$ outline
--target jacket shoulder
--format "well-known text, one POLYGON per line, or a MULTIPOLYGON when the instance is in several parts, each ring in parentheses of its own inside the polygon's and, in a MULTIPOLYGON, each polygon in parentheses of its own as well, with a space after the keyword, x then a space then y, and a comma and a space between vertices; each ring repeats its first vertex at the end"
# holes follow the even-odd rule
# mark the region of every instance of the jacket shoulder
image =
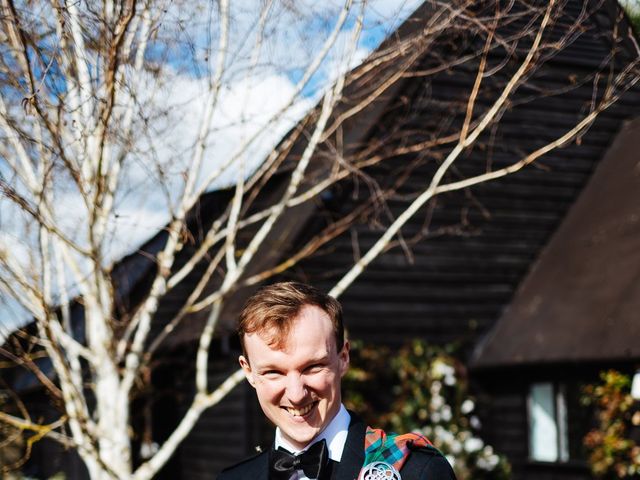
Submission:
POLYGON ((217 480, 227 480, 253 478, 257 480, 263 474, 265 479, 267 478, 268 460, 268 450, 266 450, 229 467, 223 469, 217 478, 217 480))
POLYGON ((427 447, 417 447, 411 449, 411 454, 402 470, 402 478, 406 480, 456 480, 452 467, 442 453, 434 447, 429 446, 427 447))

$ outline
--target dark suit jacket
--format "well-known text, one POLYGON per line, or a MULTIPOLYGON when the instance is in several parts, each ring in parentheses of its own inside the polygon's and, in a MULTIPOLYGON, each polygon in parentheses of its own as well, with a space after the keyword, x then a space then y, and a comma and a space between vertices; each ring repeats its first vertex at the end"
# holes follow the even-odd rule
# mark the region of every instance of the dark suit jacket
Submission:
MULTIPOLYGON (((400 472, 403 480, 455 480, 455 476, 447 460, 435 450, 429 449, 415 449, 412 453, 400 472)), ((364 440, 366 429, 365 423, 351 412, 352 418, 341 462, 335 464, 331 476, 331 480, 355 480, 364 462, 364 440)), ((268 480, 268 450, 227 469, 218 476, 218 480, 268 480)))

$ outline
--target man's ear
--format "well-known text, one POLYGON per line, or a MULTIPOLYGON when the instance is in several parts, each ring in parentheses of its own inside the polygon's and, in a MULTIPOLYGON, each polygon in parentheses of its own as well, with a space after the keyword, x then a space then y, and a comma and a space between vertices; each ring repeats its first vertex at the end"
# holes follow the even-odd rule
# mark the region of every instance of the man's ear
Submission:
POLYGON ((251 386, 255 387, 255 380, 252 371, 251 367, 247 358, 242 355, 240 355, 238 360, 240 365, 244 372, 245 376, 247 380, 250 384, 251 386))
POLYGON ((340 372, 341 376, 345 375, 349 367, 350 361, 349 351, 350 349, 350 345, 348 340, 346 339, 342 349, 339 353, 340 368, 340 372))

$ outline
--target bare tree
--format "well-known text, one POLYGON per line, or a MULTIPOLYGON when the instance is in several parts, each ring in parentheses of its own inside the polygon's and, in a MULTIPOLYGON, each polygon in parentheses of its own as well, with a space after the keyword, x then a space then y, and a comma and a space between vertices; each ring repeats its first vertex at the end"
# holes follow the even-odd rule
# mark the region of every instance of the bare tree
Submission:
MULTIPOLYGON (((220 385, 210 385, 207 374, 211 344, 224 304, 237 289, 257 284, 290 268, 389 199, 415 167, 415 161, 397 165, 393 185, 382 188, 368 172, 376 164, 413 155, 436 166, 431 180, 330 293, 338 297, 378 255, 390 246, 407 220, 436 195, 500 178, 517 171, 584 133, 597 117, 638 81, 638 54, 620 58, 616 41, 634 42, 628 30, 615 30, 614 46, 595 71, 583 73, 566 85, 534 94, 550 96, 588 85, 594 93, 568 130, 503 167, 462 179, 450 175, 463 153, 485 141, 514 103, 517 92, 582 33, 599 5, 586 1, 577 16, 565 16, 566 2, 430 1, 396 37, 388 40, 359 67, 346 74, 355 57, 367 4, 349 1, 329 11, 322 27, 309 30, 319 13, 299 11, 296 3, 267 0, 235 10, 227 0, 206 4, 128 0, 97 5, 79 2, 3 2, 0 107, 2 203, 16 215, 4 225, 0 248, 0 284, 5 295, 35 319, 36 331, 24 333, 51 359, 57 378, 38 374, 41 381, 60 401, 63 413, 55 423, 42 426, 25 415, 0 414, 0 419, 17 429, 48 436, 77 450, 93 479, 149 479, 156 475, 205 410, 220 401, 243 377, 239 370, 220 385), (134 464, 130 434, 131 400, 149 362, 165 338, 188 316, 200 312, 206 313, 197 352, 194 396, 184 417, 158 451, 140 464, 134 464), (380 115, 378 109, 412 77, 429 78, 446 71, 471 73, 472 82, 464 101, 439 130, 414 132, 406 123, 366 144, 349 134, 364 117, 380 115), (161 247, 153 256, 153 277, 141 300, 123 314, 114 280, 114 241, 121 239, 123 212, 143 204, 140 185, 150 187, 144 194, 169 214, 161 247), (334 221, 287 258, 263 257, 271 236, 288 213, 318 199, 323 192, 350 178, 365 183, 370 194, 358 209, 334 221), (302 42, 289 52, 290 77, 299 79, 269 110, 250 94, 274 67, 273 44, 292 42, 285 34, 292 18, 299 22, 302 42), (224 180, 233 182, 229 203, 207 228, 190 258, 177 265, 176 257, 191 242, 189 219, 203 194, 224 180), (159 329, 152 328, 159 302, 202 263, 207 267, 177 315, 159 329), (74 301, 82 306, 85 342, 77 341, 70 312, 74 301), (301 108, 320 99, 274 148, 273 140, 300 117, 301 108), (188 84, 202 89, 197 105, 180 96, 188 84), (230 91, 246 84, 245 98, 232 105, 230 91), (437 54, 441 46, 464 42, 454 55, 437 54), (225 107, 241 111, 230 120, 224 119, 225 107), (224 144, 225 131, 237 137, 233 144, 224 144), (251 157, 264 158, 258 166, 248 163, 251 157)), ((6 352, 11 360, 39 373, 30 356, 6 352)))

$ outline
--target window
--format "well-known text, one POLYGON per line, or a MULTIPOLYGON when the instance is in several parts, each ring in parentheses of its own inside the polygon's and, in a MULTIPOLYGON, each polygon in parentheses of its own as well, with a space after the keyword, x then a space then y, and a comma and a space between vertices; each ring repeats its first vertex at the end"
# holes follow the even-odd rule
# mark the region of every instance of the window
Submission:
POLYGON ((565 462, 569 460, 567 413, 567 406, 565 388, 561 385, 555 385, 549 382, 532 384, 529 391, 528 402, 529 437, 529 456, 532 460, 548 462, 565 462))

